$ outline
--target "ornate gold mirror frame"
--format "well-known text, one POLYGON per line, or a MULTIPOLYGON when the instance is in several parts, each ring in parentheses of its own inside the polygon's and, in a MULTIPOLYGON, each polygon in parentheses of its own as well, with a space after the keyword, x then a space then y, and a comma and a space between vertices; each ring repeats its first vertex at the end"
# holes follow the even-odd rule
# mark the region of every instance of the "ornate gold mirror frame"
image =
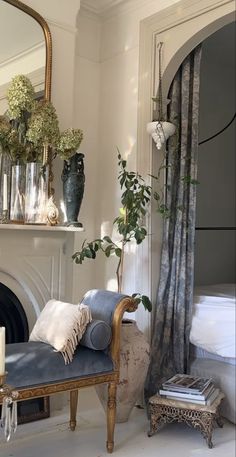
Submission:
POLYGON ((19 9, 29 15, 36 20, 41 27, 43 31, 45 39, 46 51, 45 73, 45 77, 44 98, 50 101, 51 95, 51 86, 52 64, 52 43, 51 34, 47 23, 42 16, 30 7, 18 0, 2 0, 7 3, 19 9))

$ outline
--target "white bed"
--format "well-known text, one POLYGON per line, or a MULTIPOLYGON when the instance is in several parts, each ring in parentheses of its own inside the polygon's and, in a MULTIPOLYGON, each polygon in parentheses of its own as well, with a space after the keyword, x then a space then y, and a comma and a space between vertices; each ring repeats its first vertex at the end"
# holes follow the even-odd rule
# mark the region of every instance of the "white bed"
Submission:
POLYGON ((194 291, 194 305, 192 323, 190 335, 191 349, 191 374, 212 377, 217 385, 221 387, 226 396, 222 409, 222 415, 236 424, 235 385, 236 362, 235 345, 235 284, 218 284, 209 286, 196 287, 194 291))

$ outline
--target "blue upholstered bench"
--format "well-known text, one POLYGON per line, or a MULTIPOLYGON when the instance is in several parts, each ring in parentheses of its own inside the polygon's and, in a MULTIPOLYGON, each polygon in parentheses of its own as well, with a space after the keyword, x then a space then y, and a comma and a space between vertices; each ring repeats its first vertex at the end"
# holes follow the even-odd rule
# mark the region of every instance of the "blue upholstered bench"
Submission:
POLYGON ((107 451, 112 453, 114 445, 114 435, 116 404, 116 390, 119 379, 120 326, 124 311, 133 311, 137 308, 135 301, 127 296, 109 291, 101 290, 91 290, 83 297, 83 303, 90 307, 93 319, 98 319, 104 321, 112 327, 112 338, 108 350, 96 350, 80 345, 77 348, 72 362, 66 366, 60 353, 54 351, 52 347, 44 343, 38 342, 30 342, 10 344, 6 345, 6 359, 7 383, 13 386, 19 393, 19 401, 44 396, 49 396, 55 393, 70 391, 70 428, 74 431, 76 424, 76 416, 79 388, 90 386, 103 383, 108 383, 107 422, 107 451))

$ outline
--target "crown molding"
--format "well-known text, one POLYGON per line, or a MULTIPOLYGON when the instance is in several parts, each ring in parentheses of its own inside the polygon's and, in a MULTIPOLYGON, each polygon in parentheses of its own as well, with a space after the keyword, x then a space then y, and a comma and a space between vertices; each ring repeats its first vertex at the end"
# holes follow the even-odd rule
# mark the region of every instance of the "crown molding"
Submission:
POLYGON ((102 0, 98 1, 98 0, 96 2, 93 0, 81 0, 81 7, 92 13, 96 15, 101 16, 105 13, 111 9, 118 8, 116 7, 128 0, 102 0))
POLYGON ((47 17, 46 20, 50 27, 52 26, 53 27, 60 29, 64 31, 72 34, 76 34, 77 32, 77 26, 71 25, 70 24, 57 21, 49 17, 47 17))
MULTIPOLYGON (((115 16, 121 14, 125 14, 136 10, 142 7, 146 6, 155 2, 156 4, 156 0, 105 0, 101 0, 99 7, 98 4, 94 5, 94 0, 81 0, 81 7, 80 11, 82 10, 86 11, 95 17, 96 15, 100 20, 105 21, 111 19, 115 16)), ((159 0, 159 3, 164 3, 163 0, 159 0)))
POLYGON ((89 19, 95 22, 100 23, 102 22, 102 16, 94 12, 93 12, 89 9, 82 5, 81 6, 77 19, 77 28, 78 26, 78 20, 80 17, 89 19))

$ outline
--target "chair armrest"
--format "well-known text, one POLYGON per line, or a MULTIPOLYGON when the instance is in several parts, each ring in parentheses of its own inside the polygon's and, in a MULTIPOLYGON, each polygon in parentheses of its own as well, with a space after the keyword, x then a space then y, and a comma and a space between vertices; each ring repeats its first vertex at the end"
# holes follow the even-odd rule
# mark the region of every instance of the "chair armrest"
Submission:
POLYGON ((120 363, 120 340, 121 324, 123 316, 125 312, 134 312, 137 308, 137 302, 132 298, 127 296, 120 301, 117 305, 113 316, 112 325, 112 339, 110 347, 111 354, 114 364, 116 370, 119 371, 120 363))

